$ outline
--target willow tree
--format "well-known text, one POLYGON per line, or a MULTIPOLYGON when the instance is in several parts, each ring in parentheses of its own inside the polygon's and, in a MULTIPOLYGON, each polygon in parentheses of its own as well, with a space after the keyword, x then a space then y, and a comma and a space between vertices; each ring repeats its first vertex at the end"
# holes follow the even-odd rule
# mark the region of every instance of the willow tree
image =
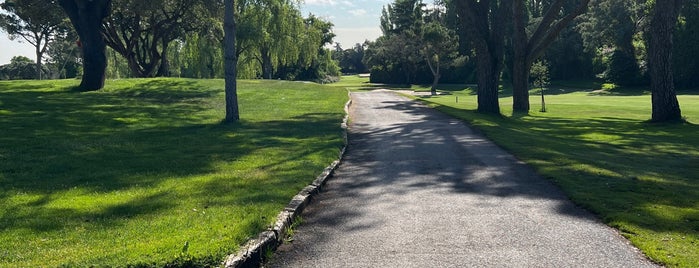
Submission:
POLYGON ((237 22, 238 26, 238 50, 239 56, 255 60, 261 69, 262 78, 272 79, 278 66, 296 62, 301 52, 298 41, 305 33, 304 19, 297 7, 298 2, 287 0, 248 0, 237 4, 238 12, 237 22))
POLYGON ((564 5, 567 1, 563 0, 556 0, 550 5, 538 24, 536 24, 535 29, 531 35, 527 35, 527 26, 526 22, 529 15, 525 6, 525 0, 514 0, 514 12, 513 16, 514 20, 513 43, 514 50, 512 79, 513 85, 513 110, 517 112, 528 112, 530 108, 529 97, 529 79, 532 65, 537 58, 553 43, 562 30, 566 28, 574 19, 585 11, 590 0, 581 0, 570 10, 567 13, 564 5))

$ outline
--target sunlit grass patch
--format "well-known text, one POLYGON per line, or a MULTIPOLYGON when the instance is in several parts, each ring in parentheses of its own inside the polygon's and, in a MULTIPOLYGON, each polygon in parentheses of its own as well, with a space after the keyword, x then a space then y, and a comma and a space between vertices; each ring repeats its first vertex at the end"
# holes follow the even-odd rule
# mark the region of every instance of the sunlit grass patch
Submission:
POLYGON ((290 199, 337 157, 343 141, 340 125, 347 96, 345 90, 311 84, 271 81, 241 81, 238 86, 242 121, 231 125, 220 125, 224 113, 223 80, 151 79, 109 80, 105 89, 97 92, 79 93, 71 90, 79 81, 38 81, 0 82, 0 110, 9 111, 0 115, 0 213, 0 267, 106 266, 149 265, 160 267, 168 264, 217 265, 225 255, 235 252, 238 246, 273 222, 277 214, 290 199))

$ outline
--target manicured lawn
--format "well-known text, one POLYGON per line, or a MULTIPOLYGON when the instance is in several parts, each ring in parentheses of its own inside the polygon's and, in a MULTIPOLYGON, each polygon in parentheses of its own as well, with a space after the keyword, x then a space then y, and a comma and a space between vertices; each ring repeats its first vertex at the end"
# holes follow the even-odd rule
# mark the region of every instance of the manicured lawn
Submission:
POLYGON ((232 125, 219 124, 224 115, 223 80, 146 79, 108 81, 106 90, 82 94, 70 90, 79 80, 0 82, 0 238, 0 267, 78 267, 196 265, 219 265, 227 254, 234 253, 240 245, 275 221, 275 217, 297 192, 312 181, 326 166, 336 159, 343 143, 341 125, 347 94, 344 89, 302 83, 271 81, 241 81, 239 94, 242 122, 232 125))
POLYGON ((451 95, 423 98, 422 100, 439 110, 467 121, 501 146, 537 169, 541 175, 557 183, 577 203, 595 213, 607 224, 616 228, 653 260, 674 267, 699 267, 699 125, 699 96, 686 94, 679 97, 684 114, 690 123, 675 125, 645 123, 650 117, 650 96, 633 90, 598 91, 553 87, 546 98, 548 112, 540 113, 540 97, 535 95, 531 97, 532 111, 529 115, 512 115, 511 97, 500 98, 504 117, 490 116, 476 113, 476 97, 473 91, 464 87, 460 90, 450 90, 451 95))

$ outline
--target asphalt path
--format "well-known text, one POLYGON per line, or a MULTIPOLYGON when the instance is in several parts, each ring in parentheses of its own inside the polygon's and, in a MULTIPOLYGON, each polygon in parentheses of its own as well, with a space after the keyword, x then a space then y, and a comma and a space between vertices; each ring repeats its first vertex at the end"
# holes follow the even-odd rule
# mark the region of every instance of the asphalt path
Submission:
POLYGON ((348 152, 336 173, 302 215, 302 224, 294 230, 293 241, 280 247, 265 267, 656 267, 623 237, 587 212, 575 206, 555 186, 540 177, 531 169, 462 123, 392 92, 380 90, 370 92, 352 93, 348 152))

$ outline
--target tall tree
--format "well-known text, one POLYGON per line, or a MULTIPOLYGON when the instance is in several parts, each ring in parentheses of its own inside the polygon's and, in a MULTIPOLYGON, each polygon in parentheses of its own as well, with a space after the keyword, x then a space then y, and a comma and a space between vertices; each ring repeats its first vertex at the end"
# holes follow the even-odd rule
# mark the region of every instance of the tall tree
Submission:
POLYGON ((377 41, 369 44, 365 56, 365 60, 368 65, 372 65, 372 82, 397 83, 403 83, 410 84, 414 82, 420 66, 424 64, 425 59, 421 31, 424 24, 425 5, 419 0, 396 0, 392 3, 384 7, 381 18, 381 26, 383 34, 377 41))
POLYGON ((298 62, 301 48, 298 42, 302 37, 306 28, 300 12, 296 6, 296 0, 262 0, 254 1, 250 0, 241 2, 237 6, 239 14, 237 18, 238 29, 238 45, 239 55, 247 60, 253 59, 261 70, 261 76, 266 79, 273 79, 279 66, 283 66, 298 62))
POLYGON ((59 4, 67 14, 80 38, 80 45, 83 57, 83 77, 79 88, 84 91, 92 91, 101 89, 104 85, 107 64, 106 51, 106 45, 101 32, 102 21, 110 15, 111 0, 58 0, 59 4))
POLYGON ((225 0, 224 31, 225 49, 224 53, 225 65, 225 89, 226 111, 224 122, 234 122, 240 120, 237 95, 237 62, 238 60, 236 50, 236 33, 235 8, 235 0, 225 0))
POLYGON ((64 31, 63 23, 64 15, 58 10, 58 6, 54 1, 38 0, 8 0, 0 5, 3 10, 8 12, 4 14, 0 14, 0 29, 4 30, 9 34, 10 38, 21 38, 33 46, 34 46, 36 58, 36 67, 38 79, 42 79, 43 70, 42 66, 43 62, 43 58, 50 44, 60 32, 64 31))
POLYGON ((517 112, 528 112, 530 108, 529 97, 529 79, 532 65, 537 58, 542 55, 546 48, 552 44, 563 29, 564 29, 579 15, 585 11, 590 0, 581 0, 567 15, 564 8, 565 0, 555 0, 549 7, 537 25, 531 36, 527 36, 527 26, 526 22, 529 15, 525 5, 525 0, 514 0, 514 19, 513 44, 514 48, 513 69, 512 80, 513 78, 513 110, 517 112), (564 14, 561 18, 560 14, 564 14))
POLYGON ((500 114, 498 94, 500 77, 504 64, 504 55, 506 27, 512 16, 512 0, 455 0, 456 11, 464 31, 466 31, 471 41, 476 53, 478 80, 478 112, 500 114))
POLYGON ((433 21, 425 24, 422 30, 422 49, 421 51, 433 76, 433 82, 431 88, 431 92, 434 96, 436 93, 436 88, 441 78, 441 69, 450 65, 458 58, 458 36, 439 22, 433 21))
POLYGON ((679 103, 676 96, 672 66, 673 35, 683 2, 682 0, 668 0, 664 1, 656 1, 652 13, 648 43, 648 52, 649 68, 651 80, 652 102, 652 122, 662 122, 681 121, 682 117, 679 103))
POLYGON ((134 76, 141 77, 168 76, 169 72, 168 48, 175 39, 182 38, 188 33, 198 30, 201 22, 208 22, 205 18, 209 10, 215 10, 216 2, 206 3, 202 0, 155 0, 151 1, 129 0, 114 0, 112 15, 104 24, 103 32, 108 46, 115 50, 125 58, 134 76), (209 5, 209 9, 204 5, 209 5))

